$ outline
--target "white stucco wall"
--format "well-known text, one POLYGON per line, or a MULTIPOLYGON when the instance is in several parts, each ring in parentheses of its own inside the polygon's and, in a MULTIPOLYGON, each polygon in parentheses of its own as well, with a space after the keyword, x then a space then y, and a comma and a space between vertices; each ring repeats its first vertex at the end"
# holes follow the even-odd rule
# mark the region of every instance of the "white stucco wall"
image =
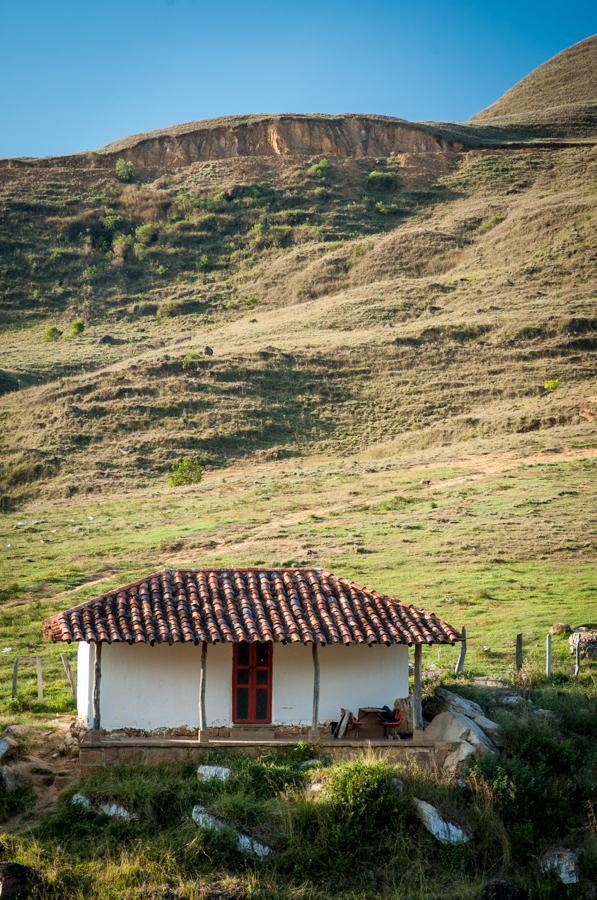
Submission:
MULTIPOLYGON (((160 728, 198 727, 198 697, 200 648, 190 644, 159 645, 132 644, 103 645, 101 689, 101 726, 108 730, 125 727, 153 730, 160 728)), ((358 707, 392 705, 395 698, 408 696, 408 652, 406 646, 352 646, 335 645, 320 648, 320 723, 337 718, 340 705, 357 712, 358 707)), ((273 644, 272 724, 310 724, 312 711, 313 671, 311 647, 300 644, 283 645, 273 644)), ((209 645, 207 657, 206 709, 208 726, 228 726, 232 720, 232 645, 209 645)), ((78 661, 78 714, 91 726, 94 649, 80 643, 78 661)))

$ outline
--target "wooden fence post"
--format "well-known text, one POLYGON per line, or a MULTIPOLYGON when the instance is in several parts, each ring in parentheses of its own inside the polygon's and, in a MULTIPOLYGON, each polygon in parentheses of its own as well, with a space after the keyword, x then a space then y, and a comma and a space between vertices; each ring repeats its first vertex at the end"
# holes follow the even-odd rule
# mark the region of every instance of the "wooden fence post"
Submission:
POLYGON ((465 659, 467 650, 467 641, 466 628, 464 625, 461 629, 462 639, 459 656, 455 668, 455 674, 458 675, 463 672, 465 659))
POLYGON ((419 732, 423 730, 422 701, 422 644, 415 644, 414 653, 414 681, 412 702, 413 706, 413 732, 419 732))
POLYGON ((515 666, 517 671, 520 671, 522 669, 523 661, 523 634, 519 632, 516 636, 516 649, 515 666))
POLYGON ((552 636, 549 632, 546 637, 546 675, 549 679, 552 674, 552 636))
POLYGON ((13 664, 12 681, 12 698, 13 700, 17 698, 18 670, 19 668, 19 658, 20 657, 16 656, 13 664))
POLYGON ((38 702, 42 703, 44 698, 43 691, 43 680, 41 659, 38 655, 35 658, 37 681, 37 688, 38 702))
POLYGON ((581 657, 580 650, 580 635, 578 635, 579 639, 576 643, 575 650, 575 663, 574 676, 578 678, 580 673, 580 661, 581 657))
POLYGON ((76 699, 77 694, 76 683, 68 657, 65 653, 61 653, 61 659, 68 681, 70 686, 73 699, 76 699))

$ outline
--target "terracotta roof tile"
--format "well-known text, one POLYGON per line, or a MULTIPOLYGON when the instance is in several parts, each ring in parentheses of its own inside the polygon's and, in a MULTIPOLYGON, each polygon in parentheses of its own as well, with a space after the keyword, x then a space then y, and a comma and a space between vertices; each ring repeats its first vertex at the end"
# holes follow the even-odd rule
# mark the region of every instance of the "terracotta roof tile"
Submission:
POLYGON ((248 569, 214 569, 166 570, 115 590, 51 617, 43 625, 44 638, 54 641, 69 641, 147 643, 271 641, 284 643, 401 644, 453 643, 462 639, 458 632, 433 614, 390 598, 318 569, 285 568, 281 569, 252 568, 248 569))

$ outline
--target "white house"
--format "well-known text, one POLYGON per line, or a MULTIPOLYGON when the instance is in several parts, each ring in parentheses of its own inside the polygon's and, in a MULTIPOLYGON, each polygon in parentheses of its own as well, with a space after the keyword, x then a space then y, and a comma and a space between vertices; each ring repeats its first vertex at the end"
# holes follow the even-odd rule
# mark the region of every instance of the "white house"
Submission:
POLYGON ((365 707, 381 707, 408 696, 408 645, 415 645, 415 695, 420 689, 421 647, 427 644, 459 642, 461 634, 435 616, 319 569, 273 568, 168 570, 90 600, 48 619, 42 629, 47 640, 78 642, 77 706, 79 715, 89 728, 108 731, 125 728, 144 730, 198 728, 200 740, 208 740, 210 728, 309 726, 314 734, 322 723, 338 719, 340 707, 355 711, 365 707))

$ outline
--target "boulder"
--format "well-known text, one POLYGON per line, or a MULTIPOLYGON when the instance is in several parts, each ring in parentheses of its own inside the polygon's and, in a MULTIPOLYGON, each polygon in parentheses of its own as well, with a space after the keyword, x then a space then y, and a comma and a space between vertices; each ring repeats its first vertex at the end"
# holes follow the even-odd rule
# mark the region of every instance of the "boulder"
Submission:
POLYGON ((580 656, 590 660, 597 660, 597 625, 592 624, 580 626, 573 631, 569 638, 570 652, 574 654, 576 651, 577 643, 580 647, 580 656))
POLYGON ((230 768, 220 766, 208 765, 200 765, 197 769, 197 779, 203 781, 216 780, 224 782, 228 780, 231 774, 230 768))
POLYGON ((212 347, 206 345, 204 348, 204 355, 209 356, 213 356, 214 352, 212 347))
POLYGON ((579 881, 577 861, 577 853, 573 850, 560 847, 556 847, 545 852, 542 856, 540 862, 540 868, 544 874, 555 873, 562 884, 575 884, 579 881))
POLYGON ((437 809, 426 801, 414 797, 414 802, 417 809, 417 813, 420 819, 427 830, 442 843, 447 844, 460 844, 470 842, 471 836, 466 830, 455 824, 443 818, 437 809))
POLYGON ((27 726, 19 724, 14 724, 7 726, 4 732, 4 737, 9 737, 15 739, 22 738, 26 738, 30 732, 30 728, 27 726))
POLYGON ((18 753, 18 742, 11 737, 4 735, 0 740, 0 760, 7 761, 16 757, 18 753))
MULTIPOLYGON (((8 766, 0 766, 0 784, 3 784, 6 792, 11 793, 17 789, 19 781, 13 769, 8 766)), ((0 898, 2 895, 0 891, 0 898)))
POLYGON ((425 731, 425 737, 431 740, 452 743, 467 742, 475 748, 476 755, 480 756, 485 752, 496 752, 497 748, 493 741, 488 737, 480 726, 466 715, 446 711, 436 715, 425 731))
POLYGON ((461 741, 453 751, 448 754, 443 763, 442 770, 445 774, 453 778, 457 778, 464 774, 470 762, 477 758, 477 752, 475 747, 466 741, 461 741))
POLYGON ((551 634, 556 635, 569 634, 573 630, 569 624, 561 623, 555 623, 550 626, 549 631, 551 634))
MULTIPOLYGON (((199 827, 218 832, 225 830, 228 826, 223 822, 212 815, 206 808, 199 805, 195 805, 192 810, 192 816, 193 820, 199 827)), ((242 832, 236 833, 236 841, 238 849, 242 852, 251 853, 259 857, 263 857, 271 853, 271 848, 259 842, 242 832)))
POLYGON ((4 900, 25 900, 30 897, 34 889, 41 885, 41 879, 39 873, 34 869, 30 867, 16 863, 6 862, 0 863, 0 897, 4 900))
POLYGON ((484 712, 480 705, 444 688, 437 688, 436 692, 436 696, 441 700, 443 707, 449 711, 467 716, 473 720, 478 716, 484 717, 484 712))

